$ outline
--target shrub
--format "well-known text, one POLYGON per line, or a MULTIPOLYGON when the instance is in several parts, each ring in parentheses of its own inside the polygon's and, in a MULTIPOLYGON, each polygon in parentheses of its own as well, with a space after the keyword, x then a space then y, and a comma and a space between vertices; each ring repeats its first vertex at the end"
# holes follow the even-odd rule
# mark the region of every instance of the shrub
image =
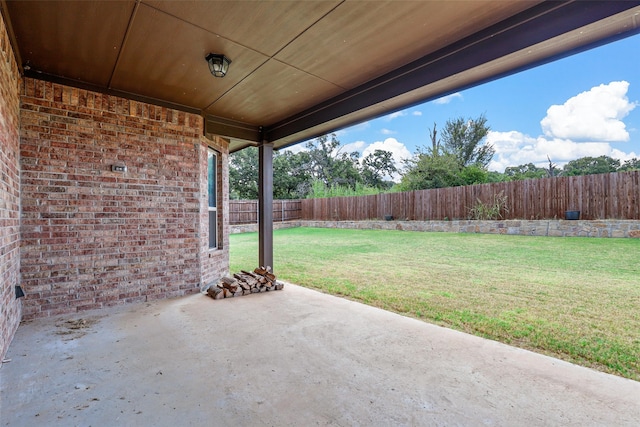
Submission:
POLYGON ((494 195, 493 200, 487 203, 483 202, 478 198, 474 206, 469 209, 469 218, 475 220, 493 220, 502 219, 509 210, 508 205, 508 198, 502 190, 499 194, 494 195))

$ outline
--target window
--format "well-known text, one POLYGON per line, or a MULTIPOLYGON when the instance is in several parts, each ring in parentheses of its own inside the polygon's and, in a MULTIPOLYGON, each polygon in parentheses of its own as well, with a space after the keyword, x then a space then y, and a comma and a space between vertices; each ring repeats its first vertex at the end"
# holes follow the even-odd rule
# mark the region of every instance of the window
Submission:
POLYGON ((208 201, 209 235, 209 248, 212 249, 217 248, 217 179, 217 153, 209 148, 208 153, 208 201))

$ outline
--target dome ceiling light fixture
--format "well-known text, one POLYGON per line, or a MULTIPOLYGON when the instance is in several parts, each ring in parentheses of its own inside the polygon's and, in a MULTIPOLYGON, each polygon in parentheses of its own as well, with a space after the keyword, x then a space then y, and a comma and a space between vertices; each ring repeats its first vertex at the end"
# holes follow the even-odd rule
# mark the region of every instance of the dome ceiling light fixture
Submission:
POLYGON ((209 53, 206 57, 210 71, 213 76, 221 78, 225 76, 228 70, 229 66, 231 62, 228 58, 221 54, 209 53))

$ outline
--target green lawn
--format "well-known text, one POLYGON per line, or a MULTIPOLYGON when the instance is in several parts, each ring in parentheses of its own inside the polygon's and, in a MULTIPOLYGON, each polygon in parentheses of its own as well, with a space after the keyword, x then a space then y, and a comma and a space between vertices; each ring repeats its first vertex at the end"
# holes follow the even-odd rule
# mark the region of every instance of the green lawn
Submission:
MULTIPOLYGON (((572 362, 640 381, 640 239, 563 238, 394 231, 294 228, 274 232, 275 272, 281 279, 445 326, 561 358, 572 362)), ((230 236, 231 272, 256 268, 258 260, 257 232, 230 236)))

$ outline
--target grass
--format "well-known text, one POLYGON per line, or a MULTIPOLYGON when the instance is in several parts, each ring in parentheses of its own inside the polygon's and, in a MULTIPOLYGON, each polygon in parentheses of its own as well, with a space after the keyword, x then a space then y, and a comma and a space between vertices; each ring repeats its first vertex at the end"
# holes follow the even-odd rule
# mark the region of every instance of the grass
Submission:
MULTIPOLYGON (((275 273, 284 280, 448 327, 546 354, 588 367, 640 381, 640 239, 557 238, 541 237, 369 230, 293 228, 274 232, 275 273)), ((258 250, 256 232, 230 236, 231 272, 256 267, 258 250)))

